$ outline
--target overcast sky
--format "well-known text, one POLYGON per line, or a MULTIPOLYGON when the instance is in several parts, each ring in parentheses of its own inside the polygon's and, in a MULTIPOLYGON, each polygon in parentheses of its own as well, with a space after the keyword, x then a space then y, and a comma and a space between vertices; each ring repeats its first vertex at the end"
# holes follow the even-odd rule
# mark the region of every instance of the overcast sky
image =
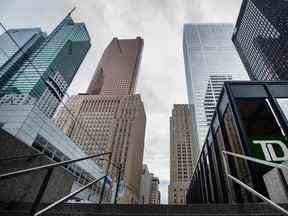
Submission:
POLYGON ((0 20, 7 28, 30 27, 40 27, 45 31, 49 33, 74 6, 78 7, 73 16, 76 21, 85 23, 90 34, 92 46, 69 89, 69 95, 85 92, 88 84, 92 76, 103 51, 113 37, 124 38, 135 38, 140 35, 144 40, 144 48, 138 81, 137 92, 141 94, 145 106, 147 118, 144 163, 148 164, 149 170, 160 178, 160 188, 163 203, 167 203, 167 187, 169 183, 169 117, 174 103, 187 103, 187 98, 182 48, 182 30, 184 22, 235 22, 242 0, 43 0, 1 0, 0 7, 0 20))

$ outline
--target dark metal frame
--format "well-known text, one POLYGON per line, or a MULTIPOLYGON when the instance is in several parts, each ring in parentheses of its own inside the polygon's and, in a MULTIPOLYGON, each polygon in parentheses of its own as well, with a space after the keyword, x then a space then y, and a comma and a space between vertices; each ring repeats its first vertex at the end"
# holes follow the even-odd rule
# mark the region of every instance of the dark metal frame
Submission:
MULTIPOLYGON (((30 214, 36 216, 41 214, 65 201, 79 193, 85 189, 98 182, 103 179, 104 179, 99 202, 101 205, 104 194, 106 180, 111 164, 119 169, 119 178, 122 170, 122 165, 118 166, 112 163, 111 162, 111 158, 112 152, 107 152, 105 153, 97 154, 89 155, 89 156, 71 160, 64 161, 46 165, 25 169, 20 170, 7 173, 0 175, 0 181, 6 179, 16 177, 22 175, 29 174, 36 171, 47 170, 47 172, 41 185, 35 200, 31 207, 30 214), (40 204, 48 184, 54 168, 58 167, 77 162, 99 157, 105 155, 109 155, 108 165, 106 169, 105 175, 91 182, 77 190, 73 192, 61 199, 55 202, 43 209, 38 212, 36 212, 40 204)), ((117 182, 116 194, 115 195, 114 202, 116 205, 117 200, 118 190, 120 179, 118 179, 117 182)), ((106 160, 103 158, 98 158, 101 160, 106 160)))

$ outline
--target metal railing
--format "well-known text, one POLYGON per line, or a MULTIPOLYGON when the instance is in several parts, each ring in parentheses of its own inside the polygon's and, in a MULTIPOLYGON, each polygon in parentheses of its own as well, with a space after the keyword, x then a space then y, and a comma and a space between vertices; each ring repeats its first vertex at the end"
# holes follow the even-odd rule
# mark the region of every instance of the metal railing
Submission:
POLYGON ((229 171, 228 166, 228 162, 227 155, 253 162, 263 165, 269 166, 271 167, 283 169, 287 169, 288 171, 288 166, 281 164, 274 163, 266 161, 252 157, 239 154, 226 151, 222 151, 222 155, 224 163, 224 167, 229 183, 229 179, 236 183, 262 200, 270 205, 277 210, 288 216, 288 211, 283 208, 279 205, 274 202, 261 194, 248 185, 238 179, 230 174, 229 171))
MULTIPOLYGON (((32 206, 30 210, 30 215, 37 216, 38 216, 49 210, 54 207, 64 202, 96 183, 104 179, 104 181, 101 192, 99 204, 100 202, 101 204, 103 196, 107 177, 111 162, 111 152, 105 152, 107 153, 95 154, 89 156, 71 160, 64 161, 46 165, 39 166, 31 168, 19 170, 3 174, 0 175, 0 181, 6 179, 12 178, 17 176, 24 175, 43 170, 47 170, 47 172, 41 185, 37 195, 32 206), (37 209, 40 204, 42 198, 48 185, 53 169, 54 168, 86 160, 102 156, 104 156, 105 155, 109 155, 109 161, 108 165, 106 169, 105 175, 101 177, 96 179, 75 191, 72 192, 66 196, 60 199, 44 208, 37 212, 37 209)), ((98 159, 102 160, 105 158, 100 158, 98 159)), ((117 167, 116 165, 112 163, 115 167, 117 167)))
POLYGON ((95 180, 91 182, 86 185, 75 191, 74 191, 66 196, 49 205, 41 210, 34 214, 34 216, 38 216, 45 212, 62 203, 68 200, 72 197, 76 195, 87 188, 100 181, 101 181, 101 180, 106 178, 106 175, 102 176, 102 177, 95 180))

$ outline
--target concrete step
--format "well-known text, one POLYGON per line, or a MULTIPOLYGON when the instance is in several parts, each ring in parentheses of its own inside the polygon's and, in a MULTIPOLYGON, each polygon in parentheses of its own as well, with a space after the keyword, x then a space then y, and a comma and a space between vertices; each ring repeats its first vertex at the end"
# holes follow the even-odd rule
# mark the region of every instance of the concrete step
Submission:
MULTIPOLYGON (((260 203, 246 204, 200 204, 188 206, 155 205, 120 205, 114 206, 105 204, 100 206, 96 204, 64 203, 43 215, 50 216, 113 216, 165 216, 197 216, 195 215, 202 216, 236 216, 240 215, 247 216, 257 216, 264 215, 277 216, 281 215, 278 211, 265 204, 260 203)), ((0 216, 6 216, 24 216, 29 215, 29 210, 32 204, 18 203, 12 204, 0 204, 0 216)), ((283 205, 284 209, 288 209, 288 205, 283 205)), ((39 208, 42 208, 47 205, 43 205, 39 208)))
MULTIPOLYGON (((45 215, 44 213, 43 216, 281 216, 281 214, 267 213, 255 213, 245 214, 241 213, 235 214, 236 213, 228 214, 224 214, 220 212, 219 213, 209 214, 188 213, 182 214, 184 213, 162 214, 158 214, 134 213, 128 214, 126 213, 122 214, 108 213, 110 212, 102 213, 95 213, 79 212, 75 213, 71 212, 61 212, 55 213, 57 212, 52 212, 48 213, 48 211, 45 215)), ((1 211, 0 209, 0 215, 3 216, 32 216, 26 211, 1 211)))

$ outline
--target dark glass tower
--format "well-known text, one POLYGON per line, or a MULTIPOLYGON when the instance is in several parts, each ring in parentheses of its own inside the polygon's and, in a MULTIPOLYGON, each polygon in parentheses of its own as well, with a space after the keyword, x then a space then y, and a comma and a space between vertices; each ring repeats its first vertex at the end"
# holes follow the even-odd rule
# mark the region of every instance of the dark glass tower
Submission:
MULTIPOLYGON (((75 23, 69 14, 63 20, 47 37, 42 40, 40 45, 29 55, 21 51, 17 54, 25 59, 20 62, 14 62, 14 56, 11 56, 10 61, 14 63, 14 70, 9 72, 0 70, 0 74, 5 74, 7 78, 0 87, 0 104, 24 104, 37 102, 37 106, 49 117, 53 116, 57 107, 64 96, 66 91, 73 79, 79 67, 87 53, 90 47, 90 38, 84 23, 75 23)), ((14 39, 21 45, 21 40, 19 43, 15 37, 14 39)))
POLYGON ((242 61, 249 75, 252 80, 288 80, 288 39, 288 28, 287 24, 288 10, 288 2, 284 0, 243 0, 238 19, 234 31, 232 39, 242 61))

